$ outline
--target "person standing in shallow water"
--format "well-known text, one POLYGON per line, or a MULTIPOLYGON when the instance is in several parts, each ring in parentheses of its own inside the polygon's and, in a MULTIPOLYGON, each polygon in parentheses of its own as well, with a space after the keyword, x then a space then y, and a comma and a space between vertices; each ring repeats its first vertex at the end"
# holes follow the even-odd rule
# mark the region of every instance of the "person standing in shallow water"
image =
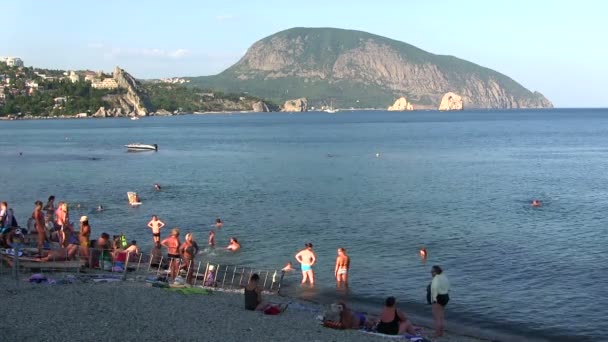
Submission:
POLYGON ((180 244, 179 237, 179 228, 172 228, 170 236, 162 241, 161 245, 167 248, 167 256, 170 261, 170 275, 172 279, 175 279, 178 274, 179 270, 180 260, 179 248, 180 244))
POLYGON ((165 225, 163 222, 158 219, 157 215, 153 215, 151 220, 149 221, 148 226, 152 231, 153 235, 153 240, 156 246, 160 243, 160 229, 162 229, 165 225))
POLYGON ((193 239, 192 233, 187 233, 185 236, 185 240, 183 244, 179 248, 180 254, 182 258, 182 265, 181 267, 187 271, 187 283, 192 284, 194 265, 194 259, 199 250, 197 243, 193 239))
POLYGON ((308 281, 312 287, 314 284, 314 273, 312 267, 316 261, 316 256, 314 252, 312 243, 305 243, 305 249, 302 250, 295 255, 295 259, 301 264, 302 278, 302 284, 304 284, 308 281))
POLYGON ((38 253, 41 257, 44 243, 46 239, 45 225, 45 221, 44 216, 42 209, 43 209, 41 201, 35 201, 35 208, 32 214, 32 218, 34 219, 35 228, 37 233, 37 242, 38 253))
POLYGON ((335 271, 334 271, 337 284, 337 287, 348 287, 348 274, 350 266, 350 257, 346 253, 345 248, 339 248, 337 252, 338 254, 336 261, 335 267, 335 271))
POLYGON ((435 326, 435 332, 437 338, 443 336, 445 325, 445 308, 449 300, 449 288, 450 286, 448 280, 440 266, 434 265, 432 268, 431 273, 433 277, 431 284, 431 294, 432 310, 435 326))
POLYGON ((88 217, 86 216, 81 216, 80 221, 80 232, 79 236, 80 252, 80 256, 86 259, 88 264, 89 256, 90 238, 91 232, 91 228, 89 224, 88 217))

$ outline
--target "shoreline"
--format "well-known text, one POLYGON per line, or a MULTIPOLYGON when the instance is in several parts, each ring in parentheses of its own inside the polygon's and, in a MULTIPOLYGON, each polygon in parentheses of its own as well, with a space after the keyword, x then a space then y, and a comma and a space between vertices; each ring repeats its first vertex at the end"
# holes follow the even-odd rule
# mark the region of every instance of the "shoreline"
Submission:
MULTIPOLYGON (((315 304, 297 299, 265 294, 263 300, 278 303, 292 303, 285 312, 277 316, 270 316, 257 312, 250 312, 244 309, 242 292, 214 291, 208 295, 187 295, 169 290, 153 287, 130 278, 125 281, 102 283, 79 282, 61 285, 31 284, 23 280, 24 274, 18 281, 6 275, 0 275, 0 285, 5 291, 4 300, 7 310, 2 310, 0 317, 5 325, 5 334, 16 340, 44 340, 53 341, 76 340, 80 341, 121 339, 131 340, 166 339, 170 337, 177 340, 234 341, 245 339, 252 341, 292 340, 297 335, 299 340, 322 341, 386 341, 386 337, 371 335, 354 330, 337 330, 323 327, 315 318, 323 311, 323 305, 315 304), (59 324, 53 320, 57 317, 70 317, 59 324), (51 327, 50 330, 30 328, 33 321, 37 327, 51 327)), ((483 342, 487 339, 461 335, 449 330, 443 338, 430 340, 449 342, 483 342)), ((431 336, 433 330, 424 326, 424 336, 431 336)), ((50 274, 54 278, 59 279, 59 274, 50 274)), ((414 324, 425 326, 416 320, 414 324)))
MULTIPOLYGON (((576 109, 591 110, 606 110, 606 108, 600 107, 583 107, 581 108, 474 108, 450 111, 444 111, 432 108, 428 109, 421 108, 408 111, 392 111, 392 113, 432 112, 440 113, 459 112, 507 111, 514 112, 539 111, 576 109)), ((323 110, 310 110, 302 112, 286 112, 280 111, 260 112, 256 112, 252 110, 246 110, 244 111, 220 111, 198 112, 183 112, 167 114, 154 114, 142 116, 135 116, 140 118, 151 117, 165 117, 191 115, 204 115, 223 114, 227 115, 238 114, 260 114, 281 113, 285 114, 306 113, 323 113, 323 110)), ((92 119, 129 119, 133 116, 103 117, 97 117, 89 116, 85 117, 67 116, 61 116, 53 117, 49 116, 33 117, 16 117, 11 115, 7 116, 1 116, 0 121, 46 120, 73 120, 77 119, 81 120, 92 119)), ((341 112, 372 111, 377 111, 390 112, 385 108, 337 108, 337 115, 341 112)))

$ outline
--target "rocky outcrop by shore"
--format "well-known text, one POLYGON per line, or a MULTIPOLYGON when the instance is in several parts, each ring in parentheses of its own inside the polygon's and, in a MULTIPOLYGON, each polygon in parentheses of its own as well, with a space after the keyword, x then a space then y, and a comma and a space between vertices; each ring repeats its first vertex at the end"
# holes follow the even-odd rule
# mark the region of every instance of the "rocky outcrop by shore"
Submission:
MULTIPOLYGON (((150 111, 149 100, 143 90, 139 83, 135 78, 125 71, 117 66, 116 66, 113 73, 113 77, 116 81, 119 87, 126 90, 126 93, 120 94, 106 95, 103 99, 110 105, 110 109, 106 111, 107 116, 146 116, 150 111)), ((98 110, 98 111, 100 117, 103 113, 98 110)))
POLYGON ((452 92, 448 92, 443 96, 440 104, 438 110, 442 111, 463 110, 463 102, 462 97, 452 92))
POLYGON ((386 109, 389 111, 410 111, 414 110, 414 108, 412 104, 408 102, 406 98, 405 97, 401 97, 395 101, 393 105, 390 106, 386 109))
POLYGON ((267 104, 262 101, 259 101, 252 104, 252 110, 255 112, 270 112, 270 110, 267 104))
POLYGON ((306 112, 308 109, 308 102, 306 98, 297 98, 299 99, 287 100, 282 107, 282 112, 306 112))

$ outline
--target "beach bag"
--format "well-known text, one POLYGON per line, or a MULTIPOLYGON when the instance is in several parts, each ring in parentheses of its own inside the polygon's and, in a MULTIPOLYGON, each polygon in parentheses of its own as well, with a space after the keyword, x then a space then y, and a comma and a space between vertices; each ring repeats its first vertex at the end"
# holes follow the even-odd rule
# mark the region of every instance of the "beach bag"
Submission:
POLYGON ((277 315, 281 313, 281 311, 278 307, 272 306, 271 306, 264 310, 264 314, 269 315, 277 315))

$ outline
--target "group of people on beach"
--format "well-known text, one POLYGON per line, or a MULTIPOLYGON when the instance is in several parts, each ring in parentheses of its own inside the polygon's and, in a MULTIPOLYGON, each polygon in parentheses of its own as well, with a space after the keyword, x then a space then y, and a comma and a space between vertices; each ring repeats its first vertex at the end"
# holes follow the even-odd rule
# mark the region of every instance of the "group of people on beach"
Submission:
MULTIPOLYGON (((28 221, 28 228, 35 233, 38 261, 57 261, 70 260, 77 255, 86 262, 84 266, 106 268, 101 265, 106 260, 112 265, 120 267, 131 257, 141 254, 135 240, 127 245, 124 236, 116 236, 111 240, 110 235, 104 232, 96 240, 91 241, 91 227, 87 216, 82 216, 79 221, 79 231, 75 230, 74 225, 70 220, 68 202, 60 202, 55 206, 55 196, 50 196, 45 205, 40 201, 35 202, 32 214, 28 221), (48 245, 53 242, 58 243, 59 248, 49 250, 48 245)), ((154 249, 158 252, 162 246, 167 250, 169 277, 175 281, 182 269, 185 273, 187 283, 193 284, 194 261, 200 249, 191 232, 185 233, 184 242, 180 241, 180 228, 172 228, 168 237, 161 239, 161 231, 166 225, 154 214, 147 225, 152 233, 154 249)), ((440 266, 433 266, 432 271, 433 279, 427 290, 427 299, 432 306, 437 336, 443 335, 445 306, 449 300, 449 284, 440 266)), ((414 333, 414 327, 404 313, 396 308, 396 299, 390 296, 386 301, 380 317, 373 322, 378 332, 390 334, 414 333)), ((13 211, 6 202, 0 202, 0 245, 10 246, 20 230, 13 211)), ((317 264, 317 257, 313 248, 313 243, 305 243, 305 248, 297 252, 294 257, 299 264, 302 275, 302 285, 309 284, 314 287, 315 279, 313 267, 317 264)), ((352 312, 343 301, 337 304, 340 308, 339 321, 325 321, 326 326, 342 328, 359 328, 369 326, 371 322, 359 313, 352 312)), ((259 276, 253 273, 245 290, 246 308, 252 310, 283 310, 280 306, 262 303, 261 290, 258 286, 259 276)), ((344 247, 338 248, 333 272, 338 289, 348 287, 351 260, 344 247)), ((222 228, 223 222, 218 218, 209 232, 207 244, 214 248, 216 232, 222 228)), ((237 251, 242 247, 235 237, 231 237, 229 245, 224 248, 229 251, 237 251)), ((292 263, 288 262, 282 270, 284 272, 295 271, 292 263)), ((426 248, 420 250, 420 256, 426 259, 426 248)))
MULTIPOLYGON (((364 314, 351 311, 344 301, 336 304, 339 312, 339 318, 333 320, 329 319, 324 319, 324 326, 341 329, 357 329, 374 327, 377 332, 390 335, 411 334, 416 334, 417 330, 410 321, 405 313, 397 308, 395 297, 388 297, 381 313, 377 320, 368 320, 364 314)), ((449 293, 450 285, 440 266, 434 265, 431 269, 432 280, 427 289, 427 300, 432 306, 436 337, 444 335, 445 325, 445 308, 449 300, 449 293)), ((300 269, 302 273, 302 285, 307 284, 314 285, 314 274, 313 267, 317 262, 317 258, 313 248, 313 243, 305 243, 305 248, 295 254, 295 258, 300 264, 300 269)), ((348 275, 350 268, 350 258, 347 254, 345 248, 339 247, 337 253, 334 269, 337 288, 348 286, 348 275)), ((254 292, 257 285, 257 274, 254 274, 245 290, 246 309, 253 310, 254 297, 258 299, 255 306, 256 310, 265 310, 269 309, 269 304, 262 303, 260 291, 254 292)), ((282 268, 283 273, 295 270, 290 261, 282 268)), ((420 249, 420 257, 426 261, 427 253, 425 246, 420 249)))

